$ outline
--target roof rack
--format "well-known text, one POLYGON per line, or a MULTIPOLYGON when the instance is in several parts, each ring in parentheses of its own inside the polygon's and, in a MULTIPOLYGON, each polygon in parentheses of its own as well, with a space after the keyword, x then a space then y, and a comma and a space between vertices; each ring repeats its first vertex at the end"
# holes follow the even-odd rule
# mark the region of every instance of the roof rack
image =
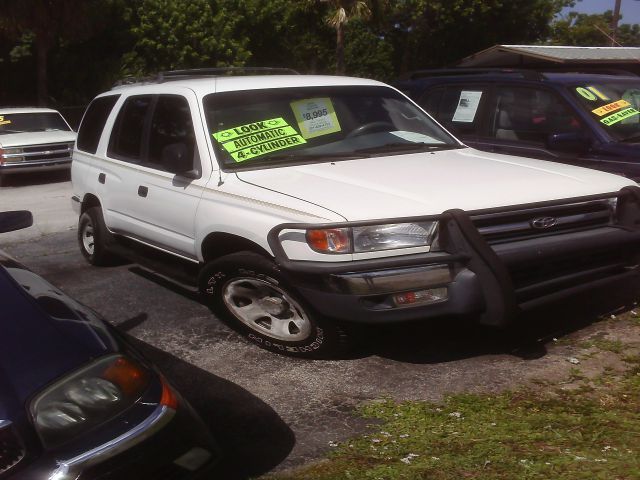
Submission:
POLYGON ((257 74, 265 75, 274 74, 279 74, 300 75, 297 71, 289 68, 271 67, 222 67, 220 68, 205 68, 178 70, 158 72, 158 77, 159 81, 165 81, 173 79, 188 77, 211 76, 236 75, 257 74))
POLYGON ((161 83, 165 82, 205 77, 258 74, 261 75, 271 75, 275 74, 286 75, 301 75, 298 71, 289 68, 271 67, 220 67, 218 68, 203 68, 163 71, 159 72, 155 75, 139 77, 132 76, 126 77, 118 81, 114 84, 113 88, 127 85, 138 84, 161 83))
POLYGON ((455 75, 491 74, 520 74, 523 78, 533 80, 540 80, 544 78, 542 73, 537 71, 519 68, 504 68, 500 67, 490 68, 470 68, 460 67, 458 68, 432 69, 419 70, 407 73, 400 79, 405 80, 415 80, 421 78, 440 76, 455 75))

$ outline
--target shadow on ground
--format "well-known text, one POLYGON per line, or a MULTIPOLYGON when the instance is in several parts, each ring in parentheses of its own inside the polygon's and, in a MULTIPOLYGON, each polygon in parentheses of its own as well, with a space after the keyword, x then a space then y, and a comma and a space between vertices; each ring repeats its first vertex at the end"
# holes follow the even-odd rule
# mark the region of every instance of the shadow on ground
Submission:
POLYGON ((70 170, 62 170, 58 171, 38 172, 19 173, 8 175, 2 175, 1 187, 21 187, 54 183, 66 182, 71 180, 70 170))
POLYGON ((295 437, 292 431, 277 414, 274 410, 261 400, 235 384, 196 367, 152 346, 125 334, 128 340, 150 360, 160 368, 165 375, 198 412, 223 449, 223 459, 212 474, 212 478, 219 478, 227 480, 238 480, 261 475, 271 470, 283 461, 291 451, 295 443, 295 437))
MULTIPOLYGON (((346 359, 361 358, 373 355, 409 363, 421 364, 450 362, 484 355, 507 354, 528 360, 540 358, 547 354, 546 343, 578 331, 599 320, 603 315, 630 310, 634 301, 640 297, 640 279, 630 282, 613 284, 603 288, 587 292, 553 304, 524 313, 507 328, 486 327, 479 324, 477 318, 440 318, 388 326, 350 325, 346 326, 355 342, 354 348, 345 356, 333 359, 346 359)), ((153 272, 132 266, 131 272, 194 301, 200 301, 198 293, 153 272)))
POLYGON ((637 284, 627 284, 619 288, 613 287, 580 295, 576 297, 525 313, 507 328, 482 327, 472 318, 467 319, 451 318, 425 321, 424 323, 371 329, 367 328, 360 346, 361 354, 373 354, 398 361, 420 364, 449 362, 482 355, 509 354, 525 360, 540 358, 547 354, 546 344, 583 329, 611 313, 620 313, 631 309, 640 291, 637 284))

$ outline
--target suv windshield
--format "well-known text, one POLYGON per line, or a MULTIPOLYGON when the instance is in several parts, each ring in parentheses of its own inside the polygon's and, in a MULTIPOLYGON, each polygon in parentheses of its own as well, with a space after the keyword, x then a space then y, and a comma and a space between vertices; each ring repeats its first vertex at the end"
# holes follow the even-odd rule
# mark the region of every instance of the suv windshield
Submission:
POLYGON ((569 87, 572 94, 589 114, 601 124, 604 129, 618 141, 640 141, 640 81, 607 81, 576 85, 569 87))
POLYGON ((239 168, 308 163, 435 150, 461 148, 459 143, 404 97, 390 88, 374 86, 342 86, 338 87, 312 87, 226 92, 207 95, 203 100, 209 131, 219 159, 228 167, 239 168))
POLYGON ((31 132, 53 131, 57 130, 62 131, 69 131, 71 130, 60 114, 53 112, 46 112, 42 113, 28 113, 0 114, 0 134, 31 132))

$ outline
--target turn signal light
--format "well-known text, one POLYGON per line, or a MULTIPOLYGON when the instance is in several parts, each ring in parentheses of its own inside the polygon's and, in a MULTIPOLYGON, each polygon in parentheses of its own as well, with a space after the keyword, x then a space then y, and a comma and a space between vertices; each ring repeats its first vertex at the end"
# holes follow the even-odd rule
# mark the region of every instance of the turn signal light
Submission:
POLYGON ((409 292, 393 295, 393 301, 397 307, 421 304, 429 304, 447 300, 448 296, 448 291, 446 287, 439 288, 436 288, 409 292))
POLYGON ((307 230, 306 235, 306 239, 309 246, 314 250, 321 253, 351 253, 351 239, 350 230, 346 228, 338 228, 336 229, 327 229, 307 230))

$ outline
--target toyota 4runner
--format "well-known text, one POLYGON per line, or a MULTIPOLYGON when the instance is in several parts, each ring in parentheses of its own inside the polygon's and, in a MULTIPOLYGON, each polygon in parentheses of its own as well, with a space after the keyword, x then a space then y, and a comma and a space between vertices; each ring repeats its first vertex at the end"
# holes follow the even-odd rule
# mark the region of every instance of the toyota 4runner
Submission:
POLYGON ((166 72, 152 80, 117 87, 97 97, 87 108, 79 130, 72 170, 75 208, 79 215, 78 240, 83 254, 92 265, 106 264, 115 252, 161 270, 171 268, 175 276, 196 285, 212 311, 260 346, 278 352, 302 356, 322 356, 344 345, 344 322, 377 323, 429 320, 445 316, 474 315, 482 324, 504 326, 523 311, 591 289, 637 278, 640 247, 640 189, 630 180, 607 173, 562 164, 482 152, 466 147, 399 91, 377 81, 341 77, 292 75, 229 76, 217 71, 166 72))

